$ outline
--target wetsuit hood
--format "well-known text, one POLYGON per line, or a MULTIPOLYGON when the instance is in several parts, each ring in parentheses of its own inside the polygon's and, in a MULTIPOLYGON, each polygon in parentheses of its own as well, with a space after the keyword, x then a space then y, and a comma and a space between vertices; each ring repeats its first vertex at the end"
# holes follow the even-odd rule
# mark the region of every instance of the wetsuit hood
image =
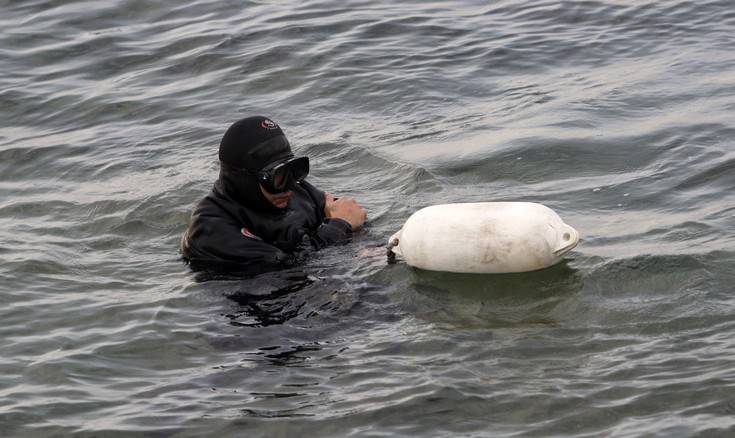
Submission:
POLYGON ((231 125, 225 133, 221 141, 219 150, 220 168, 219 178, 215 184, 215 189, 225 196, 230 198, 243 205, 255 210, 266 211, 278 211, 279 209, 269 202, 262 193, 257 178, 257 173, 261 170, 274 162, 286 160, 294 157, 289 143, 280 127, 267 117, 255 116, 239 120, 231 125))

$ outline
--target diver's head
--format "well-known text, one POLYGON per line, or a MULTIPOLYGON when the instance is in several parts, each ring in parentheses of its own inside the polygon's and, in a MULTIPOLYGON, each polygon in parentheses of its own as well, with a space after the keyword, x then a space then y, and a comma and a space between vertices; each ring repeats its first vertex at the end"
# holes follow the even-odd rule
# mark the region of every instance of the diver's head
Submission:
POLYGON ((241 203, 256 209, 266 209, 274 207, 282 209, 287 206, 291 190, 298 183, 305 178, 309 171, 309 162, 307 157, 294 157, 289 143, 280 127, 267 117, 255 116, 240 120, 231 125, 225 133, 220 144, 219 157, 221 165, 220 180, 225 192, 241 203))

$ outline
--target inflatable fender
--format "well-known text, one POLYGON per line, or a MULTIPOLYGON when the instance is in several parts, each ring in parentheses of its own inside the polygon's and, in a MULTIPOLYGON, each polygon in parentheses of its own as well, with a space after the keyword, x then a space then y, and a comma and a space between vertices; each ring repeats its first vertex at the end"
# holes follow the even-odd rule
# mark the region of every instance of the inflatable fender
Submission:
POLYGON ((531 271, 546 268, 560 261, 562 257, 579 243, 579 234, 574 228, 568 225, 551 209, 538 203, 522 202, 487 202, 483 203, 464 203, 435 205, 421 209, 410 216, 401 229, 389 238, 389 251, 402 258, 408 265, 426 270, 465 273, 510 273, 531 271))

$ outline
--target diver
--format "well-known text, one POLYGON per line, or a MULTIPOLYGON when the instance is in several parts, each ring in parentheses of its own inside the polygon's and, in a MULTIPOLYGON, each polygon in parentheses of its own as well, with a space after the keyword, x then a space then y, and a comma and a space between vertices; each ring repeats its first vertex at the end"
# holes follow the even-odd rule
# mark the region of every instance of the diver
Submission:
POLYGON ((294 156, 289 143, 280 127, 268 117, 256 116, 240 120, 231 125, 224 134, 219 147, 220 172, 212 190, 194 209, 187 230, 181 240, 181 254, 193 269, 251 275, 293 266, 307 249, 318 249, 348 241, 354 231, 363 226, 367 214, 354 198, 346 197, 334 198, 330 193, 319 190, 305 180, 309 172, 309 158, 294 156))

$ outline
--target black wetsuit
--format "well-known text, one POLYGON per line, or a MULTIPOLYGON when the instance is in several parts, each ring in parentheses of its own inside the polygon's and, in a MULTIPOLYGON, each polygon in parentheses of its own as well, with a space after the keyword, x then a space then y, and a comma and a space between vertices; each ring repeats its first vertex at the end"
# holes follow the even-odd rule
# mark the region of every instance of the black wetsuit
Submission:
POLYGON ((352 234, 351 226, 345 220, 325 218, 324 212, 325 194, 304 180, 292 188, 288 206, 284 209, 277 209, 265 199, 256 183, 223 166, 219 179, 212 190, 197 206, 192 215, 189 226, 181 241, 181 249, 183 256, 195 270, 236 273, 242 275, 252 275, 292 266, 297 260, 297 254, 309 248, 317 249, 347 240, 352 234))
POLYGON ((212 191, 198 204, 193 213, 188 228, 181 241, 181 253, 195 270, 201 270, 251 275, 292 266, 302 251, 311 248, 317 249, 347 240, 352 234, 351 225, 344 220, 324 218, 325 194, 304 180, 291 182, 287 188, 292 192, 288 204, 284 209, 277 208, 262 194, 258 172, 273 163, 294 158, 289 144, 280 127, 274 121, 262 116, 253 116, 234 122, 224 134, 219 149, 220 173, 212 191))

